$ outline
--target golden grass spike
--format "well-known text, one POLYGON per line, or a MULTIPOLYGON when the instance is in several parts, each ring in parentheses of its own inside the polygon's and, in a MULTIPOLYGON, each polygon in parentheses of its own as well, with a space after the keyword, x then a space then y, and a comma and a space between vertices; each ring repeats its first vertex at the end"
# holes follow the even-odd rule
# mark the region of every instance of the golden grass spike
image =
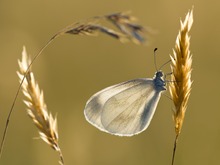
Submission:
POLYGON ((189 49, 190 43, 190 38, 189 34, 188 34, 192 26, 193 22, 193 8, 192 10, 187 13, 189 14, 187 14, 184 22, 180 21, 181 25, 181 27, 178 35, 176 40, 175 47, 173 51, 173 56, 169 56, 171 57, 171 65, 172 73, 171 79, 172 83, 170 83, 169 88, 172 100, 173 100, 175 108, 174 107, 173 113, 173 117, 175 124, 175 131, 176 135, 173 152, 172 163, 173 164, 174 164, 174 160, 177 141, 179 135, 181 131, 182 126, 184 119, 188 101, 191 91, 192 79, 191 81, 192 61, 192 56, 189 49))
MULTIPOLYGON (((39 86, 35 80, 33 72, 32 73, 31 68, 27 73, 27 75, 22 85, 22 90, 24 95, 26 99, 24 101, 27 107, 27 112, 30 118, 31 118, 35 125, 38 129, 39 130, 40 138, 44 141, 55 150, 59 152, 61 161, 60 160, 61 164, 64 164, 62 153, 58 144, 58 136, 57 123, 57 119, 53 118, 52 114, 48 112, 46 104, 44 100, 43 90, 42 92, 39 87, 39 86)), ((23 49, 22 56, 22 60, 18 62, 20 70, 21 71, 16 73, 18 74, 20 81, 21 81, 27 69, 30 64, 31 61, 26 52, 25 46, 23 49)))
POLYGON ((193 22, 193 11, 192 11, 187 14, 185 21, 182 23, 181 21, 181 28, 179 34, 178 34, 175 47, 173 51, 173 56, 171 56, 171 62, 172 60, 171 68, 173 73, 171 77, 172 81, 172 83, 170 83, 169 90, 170 88, 171 97, 174 103, 175 107, 174 111, 173 112, 173 116, 175 123, 175 130, 178 135, 181 131, 182 125, 184 118, 185 113, 187 106, 188 101, 190 94, 192 82, 191 79, 191 75, 192 67, 191 69, 192 61, 192 57, 190 53, 189 47, 190 43, 190 38, 188 34, 193 22))

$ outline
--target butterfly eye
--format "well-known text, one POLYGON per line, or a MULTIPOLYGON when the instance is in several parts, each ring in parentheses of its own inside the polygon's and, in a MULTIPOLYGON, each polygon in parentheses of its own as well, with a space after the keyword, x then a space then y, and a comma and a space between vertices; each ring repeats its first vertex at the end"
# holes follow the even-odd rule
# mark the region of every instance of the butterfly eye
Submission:
POLYGON ((156 74, 156 77, 163 77, 163 73, 160 71, 159 70, 156 74))

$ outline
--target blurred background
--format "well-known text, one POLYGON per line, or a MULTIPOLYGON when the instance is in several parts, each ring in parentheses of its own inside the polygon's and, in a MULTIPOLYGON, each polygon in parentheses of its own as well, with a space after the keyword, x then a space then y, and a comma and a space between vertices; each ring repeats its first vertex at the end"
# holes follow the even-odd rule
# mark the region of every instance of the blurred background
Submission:
MULTIPOLYGON (((91 125, 85 120, 83 112, 86 101, 96 92, 110 85, 136 78, 153 77, 155 70, 153 59, 153 48, 158 47, 157 62, 159 66, 166 62, 172 52, 180 26, 180 18, 184 19, 187 12, 194 6, 194 22, 191 32, 191 43, 190 48, 193 55, 193 71, 192 78, 194 82, 182 131, 178 142, 175 165, 212 164, 220 164, 219 156, 220 152, 220 113, 218 104, 220 88, 220 79, 218 75, 220 58, 219 53, 220 28, 219 17, 220 13, 218 1, 204 1, 194 0, 176 1, 172 0, 158 1, 84 0, 64 0, 60 1, 48 0, 31 1, 27 0, 14 1, 8 0, 0 0, 0 72, 1 76, 0 85, 0 135, 2 135, 8 113, 19 84, 16 73, 18 69, 17 60, 21 58, 22 46, 26 46, 28 54, 35 55, 50 37, 65 26, 74 22, 94 16, 107 14, 122 11, 132 11, 132 15, 136 16, 140 24, 148 26, 156 30, 156 34, 149 35, 148 46, 136 45, 132 43, 123 44, 114 39, 102 34, 96 37, 65 35, 55 40, 43 53, 37 60, 32 67, 37 81, 44 92, 48 110, 58 117, 59 141, 66 164, 76 165, 118 165, 122 164, 131 165, 148 165, 171 164, 174 136, 174 123, 172 119, 172 102, 166 96, 162 96, 151 124, 145 132, 133 137, 117 137, 100 131, 91 125)), ((41 140, 33 139, 39 136, 37 130, 26 113, 26 108, 22 101, 23 97, 21 91, 10 121, 6 142, 0 164, 8 164, 19 165, 24 164, 39 165, 58 164, 59 156, 41 140)), ((168 64, 162 69, 166 73, 170 72, 170 68, 168 64)))

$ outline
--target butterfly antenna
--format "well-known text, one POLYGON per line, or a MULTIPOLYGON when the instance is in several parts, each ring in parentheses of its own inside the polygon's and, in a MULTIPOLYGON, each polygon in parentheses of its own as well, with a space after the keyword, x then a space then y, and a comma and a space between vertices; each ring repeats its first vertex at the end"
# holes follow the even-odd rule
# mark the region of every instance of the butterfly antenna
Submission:
MULTIPOLYGON (((160 70, 166 65, 172 61, 170 60, 169 60, 163 64, 159 69, 160 70)), ((171 74, 172 74, 172 73, 171 72, 171 74)))
POLYGON ((156 62, 156 52, 158 48, 155 48, 154 51, 154 63, 156 70, 157 72, 158 70, 156 62))

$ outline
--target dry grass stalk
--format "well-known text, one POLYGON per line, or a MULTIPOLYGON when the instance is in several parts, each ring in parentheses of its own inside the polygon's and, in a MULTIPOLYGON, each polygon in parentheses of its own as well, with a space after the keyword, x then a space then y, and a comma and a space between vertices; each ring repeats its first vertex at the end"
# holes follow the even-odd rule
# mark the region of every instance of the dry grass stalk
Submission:
POLYGON ((176 137, 175 139, 173 155, 172 164, 174 163, 175 151, 178 137, 181 131, 182 126, 184 119, 188 101, 191 91, 192 79, 191 81, 192 61, 192 56, 189 49, 190 43, 190 38, 189 34, 188 34, 192 26, 193 22, 193 10, 191 10, 186 16, 185 20, 184 22, 180 21, 181 25, 181 27, 178 35, 176 41, 175 47, 173 51, 173 56, 170 56, 172 61, 171 65, 172 73, 171 79, 172 83, 170 83, 169 88, 172 100, 173 100, 175 107, 173 111, 173 118, 175 123, 175 127, 176 137))
POLYGON ((144 43, 145 41, 144 33, 148 31, 143 27, 135 23, 134 22, 135 18, 126 13, 120 12, 119 13, 109 14, 110 15, 99 16, 93 17, 85 21, 78 22, 66 27, 58 32, 52 37, 47 42, 33 58, 33 59, 26 68, 26 70, 23 74, 23 78, 21 79, 20 84, 16 93, 10 109, 9 112, 6 123, 1 142, 0 149, 0 159, 2 154, 6 136, 9 124, 10 118, 14 108, 19 92, 22 86, 23 82, 28 75, 30 68, 34 62, 49 45, 58 37, 64 34, 72 34, 77 35, 82 34, 89 35, 93 35, 99 32, 103 33, 118 40, 123 42, 129 40, 130 40, 136 43, 144 43), (106 27, 101 24, 100 21, 102 20, 106 20, 111 23, 120 31, 116 31, 111 28, 106 27))
MULTIPOLYGON (((48 112, 46 104, 44 100, 44 98, 43 91, 41 91, 38 84, 36 83, 33 72, 32 73, 31 68, 27 73, 27 75, 22 85, 23 93, 26 98, 26 100, 24 101, 27 106, 27 112, 29 116, 33 121, 35 125, 38 129, 39 130, 40 138, 44 141, 55 150, 59 152, 61 161, 60 160, 60 164, 64 164, 62 153, 58 144, 58 136, 57 123, 57 119, 53 118, 52 114, 48 112)), ((27 55, 25 47, 23 49, 22 56, 22 60, 18 62, 20 70, 21 71, 17 73, 21 81, 31 61, 31 60, 27 55)))

